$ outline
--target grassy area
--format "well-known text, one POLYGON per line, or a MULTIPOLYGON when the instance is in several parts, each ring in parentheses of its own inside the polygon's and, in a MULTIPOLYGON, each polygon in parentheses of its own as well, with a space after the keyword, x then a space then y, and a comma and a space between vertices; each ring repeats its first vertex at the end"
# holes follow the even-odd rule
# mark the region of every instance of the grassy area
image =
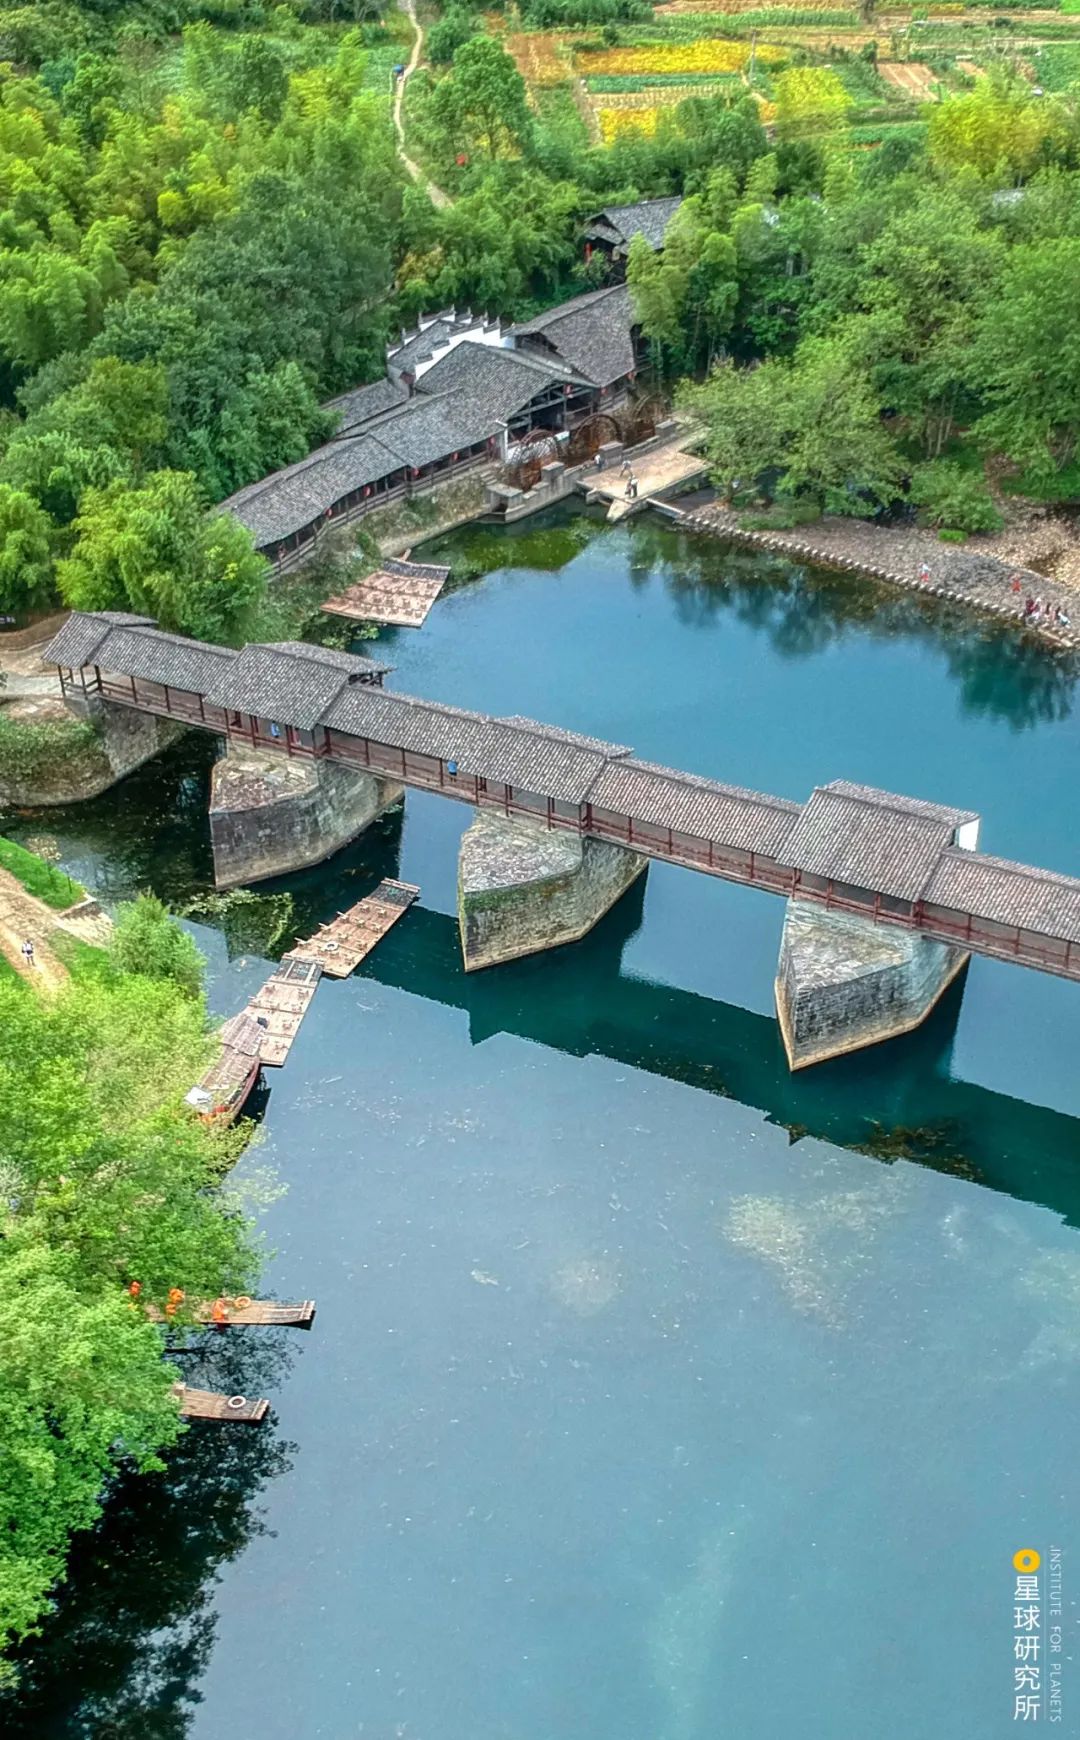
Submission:
POLYGON ((55 931, 50 939, 52 950, 76 982, 110 984, 117 980, 117 971, 108 952, 62 931, 55 931))
POLYGON ((28 982, 7 959, 4 955, 0 953, 0 985, 11 982, 24 986, 28 982))
POLYGON ((85 889, 62 871, 49 864, 13 841, 0 837, 0 865, 14 876, 29 893, 54 909, 63 910, 86 896, 85 889))

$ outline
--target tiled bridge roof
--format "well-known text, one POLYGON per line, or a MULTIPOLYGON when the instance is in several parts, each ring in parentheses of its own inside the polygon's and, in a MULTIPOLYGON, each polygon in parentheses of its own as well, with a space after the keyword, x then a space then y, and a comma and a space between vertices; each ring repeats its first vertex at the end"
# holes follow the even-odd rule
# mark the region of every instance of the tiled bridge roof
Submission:
POLYGON ((359 656, 294 642, 249 645, 237 652, 158 631, 149 620, 121 613, 72 613, 43 655, 64 669, 86 668, 197 693, 207 702, 308 730, 321 726, 408 754, 455 762, 459 773, 513 786, 520 792, 627 818, 638 829, 671 832, 727 850, 764 856, 783 870, 969 916, 976 921, 1067 943, 1080 943, 1080 880, 959 847, 956 836, 976 813, 839 780, 817 788, 804 805, 633 758, 631 748, 517 716, 493 716, 383 689, 380 682, 389 667, 359 656))

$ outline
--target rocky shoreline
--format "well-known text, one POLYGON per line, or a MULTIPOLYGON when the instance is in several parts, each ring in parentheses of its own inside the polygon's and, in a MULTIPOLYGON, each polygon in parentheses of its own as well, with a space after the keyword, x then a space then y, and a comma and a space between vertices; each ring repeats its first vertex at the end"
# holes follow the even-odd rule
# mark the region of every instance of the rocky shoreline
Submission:
POLYGON ((1004 619, 1060 649, 1080 649, 1080 600, 1075 590, 1040 573, 970 547, 945 544, 916 528, 884 528, 856 520, 829 517, 809 527, 790 531, 752 531, 744 528, 736 515, 715 503, 688 512, 672 504, 653 504, 683 526, 749 546, 789 554, 821 566, 847 569, 922 593, 966 605, 1004 619), (1060 608, 1073 620, 1069 628, 1026 621, 1022 611, 1028 595, 1060 608), (923 562, 930 568, 929 583, 919 578, 923 562))

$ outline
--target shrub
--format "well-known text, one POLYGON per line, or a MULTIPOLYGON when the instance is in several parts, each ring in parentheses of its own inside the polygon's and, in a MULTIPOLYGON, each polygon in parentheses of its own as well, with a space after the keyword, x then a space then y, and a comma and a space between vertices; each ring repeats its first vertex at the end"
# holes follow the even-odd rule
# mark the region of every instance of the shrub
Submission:
POLYGON ((436 65, 450 65, 457 49, 465 44, 477 32, 478 26, 472 15, 461 7, 451 6, 431 29, 427 37, 427 50, 430 61, 436 65))
POLYGON ((121 906, 118 911, 111 944, 112 958, 121 971, 149 978, 170 981, 188 995, 197 996, 201 990, 205 960, 192 939, 170 916, 160 900, 150 895, 139 895, 135 901, 121 906))
POLYGON ((994 503, 982 472, 965 468, 953 460, 936 460, 916 467, 911 480, 910 497, 920 510, 920 517, 930 526, 951 528, 962 534, 1000 530, 1004 522, 994 503))

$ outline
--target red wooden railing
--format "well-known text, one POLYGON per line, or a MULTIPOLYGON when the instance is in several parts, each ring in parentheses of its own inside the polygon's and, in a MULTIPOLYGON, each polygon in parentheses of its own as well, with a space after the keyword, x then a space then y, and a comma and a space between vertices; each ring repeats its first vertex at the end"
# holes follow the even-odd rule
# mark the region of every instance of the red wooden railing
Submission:
POLYGON ((86 691, 130 707, 216 731, 233 741, 295 757, 323 757, 484 809, 627 847, 646 856, 728 880, 927 936, 986 956, 1080 981, 1080 945, 1047 935, 1045 943, 1020 930, 1003 937, 973 914, 957 913, 955 921, 925 914, 918 906, 907 912, 887 911, 871 890, 866 901, 855 900, 828 883, 819 888, 804 883, 797 872, 754 850, 740 852, 718 841, 675 842, 671 830, 622 816, 612 823, 597 818, 589 808, 567 815, 558 813, 551 798, 530 804, 504 785, 494 794, 481 777, 448 773, 446 762, 427 755, 437 769, 421 765, 406 749, 330 731, 318 748, 296 741, 284 726, 278 738, 263 733, 246 714, 244 725, 231 724, 228 712, 191 693, 130 678, 119 679, 96 674, 82 684, 86 691))

